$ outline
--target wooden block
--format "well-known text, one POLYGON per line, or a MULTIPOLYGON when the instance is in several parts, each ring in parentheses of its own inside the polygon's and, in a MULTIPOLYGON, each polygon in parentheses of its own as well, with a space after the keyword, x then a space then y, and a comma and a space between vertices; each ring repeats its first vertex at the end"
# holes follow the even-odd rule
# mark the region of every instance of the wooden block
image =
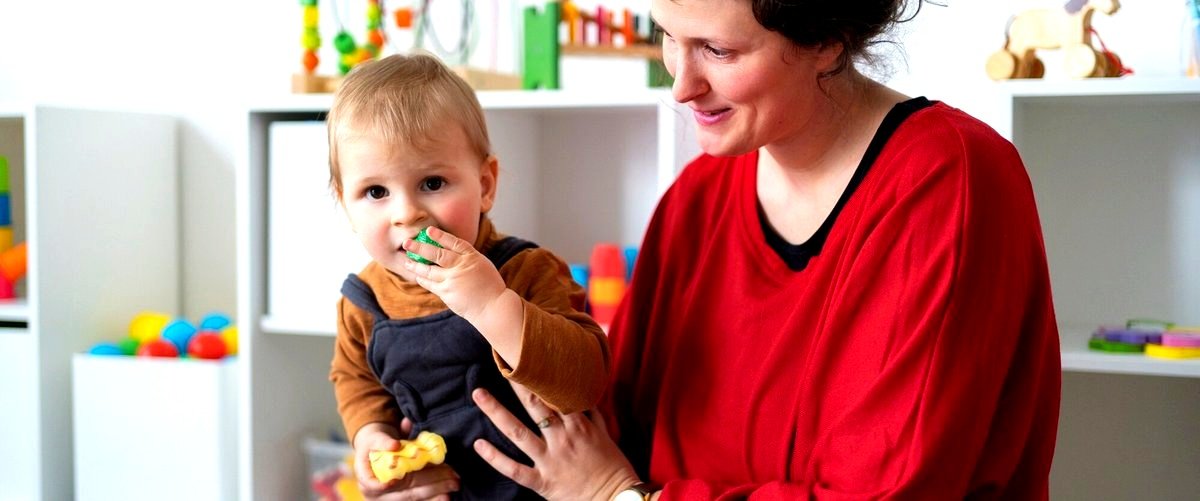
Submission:
POLYGON ((310 93, 334 93, 340 85, 343 77, 334 77, 318 75, 311 75, 299 73, 292 76, 292 92, 301 94, 310 93))
POLYGON ((521 75, 499 73, 476 69, 463 66, 451 68, 455 73, 466 81, 474 90, 519 90, 523 88, 523 79, 521 75))

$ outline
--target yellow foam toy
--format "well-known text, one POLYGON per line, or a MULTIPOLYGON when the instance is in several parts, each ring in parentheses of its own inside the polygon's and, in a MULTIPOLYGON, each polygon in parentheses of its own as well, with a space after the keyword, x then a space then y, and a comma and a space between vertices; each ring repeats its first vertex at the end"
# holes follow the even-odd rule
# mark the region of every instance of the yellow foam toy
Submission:
POLYGON ((369 451, 369 459, 373 473, 378 480, 385 483, 395 479, 401 479, 408 473, 422 469, 428 464, 441 464, 444 460, 446 453, 446 447, 443 437, 431 432, 422 432, 413 440, 401 440, 401 448, 397 451, 369 451))

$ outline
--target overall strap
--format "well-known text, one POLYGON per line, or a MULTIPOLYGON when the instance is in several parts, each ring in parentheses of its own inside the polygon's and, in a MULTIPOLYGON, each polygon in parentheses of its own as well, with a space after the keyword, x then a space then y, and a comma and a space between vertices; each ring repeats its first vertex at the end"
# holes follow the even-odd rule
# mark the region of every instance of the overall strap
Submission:
POLYGON ((349 274, 342 286, 341 293, 355 305, 371 314, 376 322, 380 322, 388 318, 382 308, 379 304, 373 290, 355 274, 349 274))
POLYGON ((486 255, 493 263, 498 270, 515 255, 527 249, 537 248, 538 247, 535 243, 518 238, 519 237, 508 236, 498 242, 488 251, 486 255))

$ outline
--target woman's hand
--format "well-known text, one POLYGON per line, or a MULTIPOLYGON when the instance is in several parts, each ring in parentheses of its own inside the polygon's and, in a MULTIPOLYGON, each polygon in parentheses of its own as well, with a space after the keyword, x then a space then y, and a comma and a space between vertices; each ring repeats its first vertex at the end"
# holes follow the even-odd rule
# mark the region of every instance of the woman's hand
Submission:
POLYGON ((496 470, 547 499, 589 499, 609 501, 619 490, 636 484, 639 480, 631 465, 608 435, 603 419, 596 411, 561 415, 551 409, 521 385, 513 383, 513 387, 528 412, 538 423, 542 436, 529 429, 484 389, 476 389, 472 394, 474 401, 495 425, 521 450, 533 460, 532 468, 521 464, 506 456, 487 441, 480 439, 473 444, 476 452, 496 470))
MULTIPOLYGON (((404 478, 382 483, 375 477, 370 465, 369 452, 373 450, 385 450, 394 451, 400 448, 399 434, 394 427, 383 423, 370 423, 359 430, 354 438, 355 461, 355 473, 359 488, 365 499, 375 501, 409 501, 437 499, 449 501, 448 493, 457 491, 459 487, 458 476, 448 465, 428 465, 419 471, 407 473, 404 478)), ((400 433, 406 436, 411 431, 412 423, 406 418, 402 421, 400 433)))

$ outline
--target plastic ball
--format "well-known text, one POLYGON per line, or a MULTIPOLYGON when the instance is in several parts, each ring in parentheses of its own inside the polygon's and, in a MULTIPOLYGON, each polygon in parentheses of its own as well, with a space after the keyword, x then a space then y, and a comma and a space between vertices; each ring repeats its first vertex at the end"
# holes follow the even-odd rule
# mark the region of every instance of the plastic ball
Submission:
POLYGON ((116 344, 121 350, 124 355, 131 356, 135 355, 141 343, 138 340, 131 337, 127 337, 116 344))
POLYGON ((95 355, 110 356, 116 355, 119 356, 125 354, 119 346, 110 342, 101 342, 92 346, 89 350, 89 354, 95 355))
POLYGON ((338 68, 341 75, 346 75, 352 69, 351 65, 346 63, 344 57, 343 60, 339 62, 338 68))
POLYGON ((219 331, 232 324, 230 317, 222 313, 216 312, 212 312, 204 316, 201 320, 198 326, 199 330, 210 331, 219 331))
POLYGON ((144 344, 152 340, 159 339, 164 328, 170 322, 171 317, 164 313, 149 311, 137 313, 129 325, 129 333, 132 338, 138 341, 139 345, 144 344))
POLYGON ((226 345, 220 334, 212 331, 201 331, 194 335, 188 345, 187 353, 194 358, 207 359, 220 359, 226 356, 228 352, 226 345))
POLYGON ((230 326, 220 331, 220 336, 224 341, 229 355, 236 355, 238 351, 238 331, 236 326, 230 326))
POLYGON ((355 52, 357 46, 352 36, 347 31, 340 31, 335 37, 333 43, 338 52, 342 54, 351 54, 355 52))
POLYGON ((368 4, 366 15, 368 20, 378 22, 381 18, 381 9, 378 3, 372 3, 368 4))
POLYGON ((318 0, 300 0, 300 5, 305 6, 317 6, 318 2, 318 0))
POLYGON ((197 332, 197 328, 187 320, 183 319, 177 319, 169 323, 163 330, 161 338, 174 344, 179 353, 185 353, 189 342, 192 336, 197 332))
POLYGON ((179 356, 179 351, 173 343, 162 339, 157 339, 146 343, 140 346, 136 354, 137 356, 142 357, 174 358, 179 356))

